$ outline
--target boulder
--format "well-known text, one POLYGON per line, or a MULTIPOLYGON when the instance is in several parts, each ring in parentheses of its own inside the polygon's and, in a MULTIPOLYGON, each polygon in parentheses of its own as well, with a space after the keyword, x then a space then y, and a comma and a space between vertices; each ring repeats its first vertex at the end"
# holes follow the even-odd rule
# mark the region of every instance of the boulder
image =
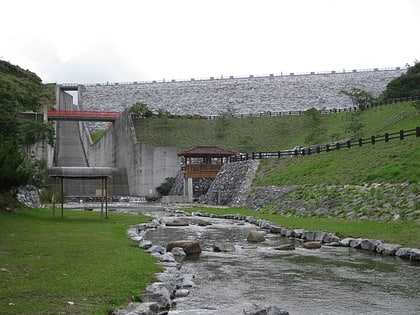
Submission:
POLYGON ((190 291, 191 290, 185 289, 179 289, 175 291, 174 297, 176 298, 185 297, 189 295, 190 291))
POLYGON ((413 261, 420 261, 420 249, 412 249, 411 251, 410 260, 413 261))
POLYGON ((302 235, 302 238, 307 240, 308 241, 313 241, 315 240, 315 236, 317 232, 313 231, 304 231, 302 235))
POLYGON ((159 254, 163 255, 165 253, 165 249, 161 246, 155 245, 153 245, 145 251, 149 252, 147 253, 155 254, 159 254))
POLYGON ((199 226, 203 226, 201 227, 212 225, 212 223, 207 221, 201 220, 199 220, 195 223, 199 226))
POLYGON ((160 310, 161 309, 169 309, 171 305, 171 294, 172 294, 168 289, 166 284, 162 283, 154 283, 146 287, 148 292, 142 293, 140 298, 142 303, 147 302, 154 302, 158 304, 160 310))
POLYGON ((295 250, 295 245, 293 244, 284 244, 274 247, 274 250, 295 250))
POLYGON ((378 240, 365 239, 361 241, 360 245, 361 249, 372 251, 376 251, 378 246, 381 244, 382 244, 382 242, 378 240))
POLYGON ((319 242, 324 242, 324 240, 327 236, 328 234, 325 232, 320 231, 316 231, 315 234, 314 241, 319 242))
POLYGON ((186 256, 186 254, 184 250, 182 249, 184 248, 178 247, 174 247, 173 249, 172 247, 171 253, 175 256, 181 257, 186 256))
POLYGON ((273 306, 265 307, 260 306, 256 305, 252 305, 252 306, 243 310, 244 315, 289 315, 289 312, 285 311, 274 305, 273 306))
POLYGON ((353 238, 345 238, 339 241, 340 246, 347 247, 349 247, 351 242, 355 239, 353 238))
POLYGON ((350 247, 358 249, 362 247, 361 246, 362 240, 360 239, 352 239, 349 244, 350 247))
POLYGON ((222 242, 216 242, 213 244, 213 248, 214 252, 231 252, 235 251, 235 247, 234 244, 230 243, 222 242))
POLYGON ((176 227, 183 226, 188 226, 189 224, 189 222, 185 220, 172 220, 174 221, 166 222, 166 224, 164 225, 168 226, 172 226, 176 227))
POLYGON ((114 315, 118 315, 137 314, 156 314, 159 310, 159 305, 155 302, 146 302, 142 303, 136 302, 130 302, 126 308, 124 309, 117 309, 113 310, 111 314, 114 315))
POLYGON ((182 248, 187 256, 201 253, 201 248, 199 242, 196 240, 176 240, 169 243, 168 243, 166 247, 166 251, 171 251, 173 248, 178 247, 182 248))
POLYGON ((340 238, 336 235, 332 233, 327 233, 324 237, 322 241, 325 243, 338 243, 340 240, 340 238))
POLYGON ((410 258, 412 250, 411 248, 400 248, 396 251, 395 255, 401 258, 410 258))
POLYGON ((152 243, 152 242, 147 240, 143 240, 143 242, 142 240, 138 246, 139 248, 147 250, 147 249, 151 248, 153 244, 152 243))
POLYGON ((176 262, 174 257, 172 253, 171 252, 167 252, 161 256, 159 260, 161 261, 159 262, 167 262, 174 263, 176 262))
POLYGON ((308 242, 304 242, 302 246, 306 249, 316 249, 321 248, 321 242, 317 241, 312 241, 308 242))
POLYGON ((300 229, 295 229, 293 230, 294 234, 294 237, 298 238, 302 238, 302 236, 305 231, 306 230, 300 229))
POLYGON ((266 239, 265 238, 262 232, 255 230, 251 230, 253 231, 250 231, 247 237, 247 241, 250 242, 262 242, 266 239))
POLYGON ((401 248, 401 245, 397 244, 393 244, 383 243, 379 245, 378 246, 376 249, 377 252, 383 255, 391 255, 389 256, 395 255, 398 249, 401 248))

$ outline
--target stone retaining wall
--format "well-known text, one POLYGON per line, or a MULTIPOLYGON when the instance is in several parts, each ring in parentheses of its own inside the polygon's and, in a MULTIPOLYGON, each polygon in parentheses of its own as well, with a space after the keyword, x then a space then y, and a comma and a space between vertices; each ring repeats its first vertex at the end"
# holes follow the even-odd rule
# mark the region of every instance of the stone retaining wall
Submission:
POLYGON ((314 107, 318 109, 346 108, 353 106, 349 98, 339 92, 343 90, 349 90, 353 88, 359 88, 370 92, 376 97, 385 89, 387 84, 393 79, 399 76, 407 70, 398 68, 389 70, 357 71, 337 73, 333 72, 320 74, 267 76, 263 77, 230 78, 186 81, 95 85, 79 86, 79 104, 86 110, 121 111, 137 102, 146 103, 151 110, 164 109, 173 114, 210 116, 225 112, 228 108, 232 108, 239 114, 254 114, 262 112, 279 112, 299 110, 304 110, 314 107))

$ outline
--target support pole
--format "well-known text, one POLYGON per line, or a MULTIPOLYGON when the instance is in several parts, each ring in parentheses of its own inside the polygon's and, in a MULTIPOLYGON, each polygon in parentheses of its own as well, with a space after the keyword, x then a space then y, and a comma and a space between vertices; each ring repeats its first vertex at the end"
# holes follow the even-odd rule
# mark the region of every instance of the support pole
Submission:
POLYGON ((55 217, 55 208, 56 204, 55 206, 56 200, 56 182, 57 178, 55 176, 54 179, 54 187, 52 195, 52 201, 53 205, 52 210, 52 216, 55 217))
POLYGON ((105 176, 105 218, 108 219, 108 201, 107 203, 108 196, 107 179, 105 176))
POLYGON ((102 176, 101 181, 101 219, 103 218, 103 214, 104 198, 104 179, 102 176))
POLYGON ((63 177, 59 178, 61 179, 61 219, 63 219, 63 215, 64 203, 64 179, 63 177))

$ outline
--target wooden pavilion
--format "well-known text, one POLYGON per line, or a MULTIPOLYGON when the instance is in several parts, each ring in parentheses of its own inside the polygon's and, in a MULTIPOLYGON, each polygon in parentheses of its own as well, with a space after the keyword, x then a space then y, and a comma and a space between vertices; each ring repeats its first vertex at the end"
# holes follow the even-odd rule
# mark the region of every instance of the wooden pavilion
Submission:
POLYGON ((187 178, 215 178, 220 170, 224 164, 228 162, 228 158, 231 156, 236 155, 236 152, 228 150, 214 146, 197 146, 177 154, 185 158, 184 177, 187 178))

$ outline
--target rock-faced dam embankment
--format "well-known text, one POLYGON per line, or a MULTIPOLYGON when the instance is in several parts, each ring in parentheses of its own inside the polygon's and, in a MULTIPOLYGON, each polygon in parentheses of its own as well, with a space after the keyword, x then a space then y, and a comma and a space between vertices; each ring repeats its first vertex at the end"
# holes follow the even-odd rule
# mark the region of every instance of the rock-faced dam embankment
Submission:
POLYGON ((384 90, 390 81, 405 72, 406 68, 393 68, 391 69, 357 70, 338 72, 278 75, 238 77, 195 79, 182 81, 115 83, 82 85, 78 88, 79 99, 79 105, 86 109, 110 111, 121 111, 137 102, 146 103, 151 110, 164 109, 173 114, 210 116, 219 114, 233 108, 238 114, 254 114, 264 112, 282 112, 304 110, 314 107, 318 109, 344 108, 353 106, 350 99, 339 91, 357 88, 370 92, 375 98, 384 90))

